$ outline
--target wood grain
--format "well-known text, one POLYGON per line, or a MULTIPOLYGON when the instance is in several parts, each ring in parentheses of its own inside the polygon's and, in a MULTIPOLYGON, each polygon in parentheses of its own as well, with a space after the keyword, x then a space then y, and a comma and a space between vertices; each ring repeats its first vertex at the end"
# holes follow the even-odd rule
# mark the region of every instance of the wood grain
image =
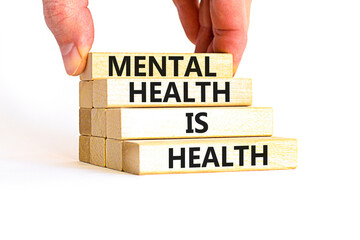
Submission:
POLYGON ((133 107, 170 107, 203 106, 250 106, 252 102, 252 83, 251 79, 240 78, 214 79, 186 79, 182 78, 174 80, 175 79, 128 79, 107 79, 94 81, 93 86, 93 104, 95 108, 133 107), (146 90, 141 94, 131 94, 130 89, 134 90, 146 90), (229 89, 228 93, 213 94, 217 90, 224 90, 227 88, 229 89), (157 99, 161 99, 161 102, 155 102, 150 98, 155 95, 157 99), (159 86, 153 87, 153 84, 162 84, 159 86), (154 89, 161 92, 154 94, 154 89), (206 82, 206 86, 202 87, 200 86, 206 82), (227 100, 225 95, 229 95, 227 100), (202 92, 205 97, 202 97, 202 92))
POLYGON ((82 162, 90 163, 90 136, 79 136, 79 160, 82 162))
POLYGON ((108 53, 95 52, 89 53, 85 71, 80 76, 81 80, 93 80, 124 77, 151 78, 176 78, 187 77, 191 78, 198 77, 205 77, 207 76, 206 72, 215 73, 217 78, 229 78, 233 77, 233 62, 231 54, 226 54, 214 53, 210 54, 206 53, 205 54, 199 53, 200 54, 188 53, 108 53), (129 57, 130 74, 126 77, 125 73, 126 68, 124 65, 124 70, 119 77, 112 64, 113 75, 110 74, 109 65, 109 57, 115 57, 120 69, 124 61, 124 57, 129 57), (161 68, 163 67, 162 63, 166 61, 166 75, 163 77, 154 65, 150 64, 149 59, 154 58, 161 68), (186 74, 189 64, 191 68, 195 67, 195 63, 189 61, 194 58, 197 62, 202 75, 197 72, 191 72, 188 77, 186 74), (141 57, 145 57, 136 64, 140 67, 140 71, 144 76, 135 75, 135 59, 141 57), (175 61, 169 59, 172 57, 180 57, 184 59, 178 61, 178 71, 176 75, 175 61), (206 68, 206 60, 207 56, 209 60, 209 69, 206 68), (153 66, 153 74, 151 74, 150 65, 153 66))
POLYGON ((91 134, 92 125, 91 122, 91 113, 92 109, 82 108, 80 108, 79 111, 79 131, 81 135, 83 135, 90 136, 91 134))
POLYGON ((109 168, 116 170, 122 170, 122 141, 110 139, 106 139, 106 167, 109 168))
POLYGON ((293 169, 297 167, 297 141, 294 139, 269 137, 254 137, 250 138, 228 138, 206 139, 149 140, 124 141, 123 148, 123 171, 139 175, 146 174, 183 173, 208 172, 247 171, 260 170, 270 170, 293 169), (181 160, 173 160, 173 165, 170 169, 170 157, 169 149, 173 149, 174 155, 180 155, 182 147, 184 150, 184 167, 181 166, 181 160), (265 165, 264 158, 258 156, 255 159, 255 165, 252 165, 252 147, 257 154, 264 153, 265 145, 267 149, 267 161, 265 165), (195 149, 192 153, 194 166, 190 167, 190 148, 195 149), (240 151, 235 149, 236 147, 249 148, 244 150, 242 158, 240 156, 240 151), (239 162, 241 158, 244 162, 239 162))
MULTIPOLYGON (((106 137, 116 139, 147 139, 170 138, 188 138, 211 137, 228 137, 251 136, 272 136, 272 108, 236 107, 195 107, 193 108, 125 108, 107 109, 106 114, 106 137), (189 113, 193 114, 194 118, 199 113, 206 113, 207 117, 199 118, 208 124, 208 130, 205 132, 196 132, 188 133, 188 119, 185 115, 189 113)), ((198 124, 193 120, 192 123, 192 129, 196 129, 203 130, 202 126, 198 124)))
POLYGON ((93 108, 95 109, 91 109, 91 135, 93 136, 102 137, 106 137, 106 109, 97 109, 93 108))
POLYGON ((93 106, 93 81, 80 81, 79 84, 79 104, 80 108, 92 108, 93 106))
POLYGON ((105 163, 106 152, 105 147, 105 138, 97 137, 90 137, 90 162, 91 164, 103 167, 105 167, 106 164, 105 163))

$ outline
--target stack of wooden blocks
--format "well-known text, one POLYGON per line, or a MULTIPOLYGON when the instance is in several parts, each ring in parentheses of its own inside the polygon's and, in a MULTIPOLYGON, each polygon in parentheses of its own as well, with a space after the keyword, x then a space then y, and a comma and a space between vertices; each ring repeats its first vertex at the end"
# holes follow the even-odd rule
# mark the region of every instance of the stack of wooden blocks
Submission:
POLYGON ((79 123, 80 127, 79 156, 80 161, 100 166, 135 174, 182 173, 189 172, 213 172, 259 170, 290 169, 297 168, 297 143, 295 139, 271 137, 273 132, 273 114, 271 108, 248 107, 252 105, 252 79, 233 78, 232 54, 171 54, 129 53, 90 53, 85 72, 81 75, 79 123))

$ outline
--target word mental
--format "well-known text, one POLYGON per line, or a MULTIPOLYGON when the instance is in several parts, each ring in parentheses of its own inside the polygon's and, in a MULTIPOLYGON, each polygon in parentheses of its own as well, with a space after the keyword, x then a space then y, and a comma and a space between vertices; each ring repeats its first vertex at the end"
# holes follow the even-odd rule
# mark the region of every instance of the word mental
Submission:
POLYGON ((231 78, 233 74, 232 58, 232 54, 165 54, 135 53, 131 54, 123 53, 90 53, 85 71, 81 76, 81 80, 89 80, 124 77, 147 78, 155 77, 168 78, 187 78, 191 77, 200 78, 211 78, 226 77, 231 78))
MULTIPOLYGON (((162 57, 160 64, 154 56, 134 56, 134 60, 131 62, 131 56, 124 56, 120 61, 114 56, 109 56, 109 76, 112 77, 114 76, 114 69, 115 69, 117 77, 122 76, 130 77, 132 73, 132 69, 135 77, 144 77, 148 76, 150 77, 154 76, 154 68, 159 75, 163 77, 167 76, 167 65, 169 65, 173 73, 174 77, 179 77, 179 62, 184 60, 184 56, 174 56, 162 57), (149 71, 145 72, 146 68, 149 71)), ((217 76, 216 72, 210 72, 210 57, 205 55, 204 59, 205 65, 203 71, 201 68, 197 57, 191 56, 188 61, 184 72, 183 77, 189 77, 191 73, 196 73, 196 76, 201 77, 215 77, 217 76)))

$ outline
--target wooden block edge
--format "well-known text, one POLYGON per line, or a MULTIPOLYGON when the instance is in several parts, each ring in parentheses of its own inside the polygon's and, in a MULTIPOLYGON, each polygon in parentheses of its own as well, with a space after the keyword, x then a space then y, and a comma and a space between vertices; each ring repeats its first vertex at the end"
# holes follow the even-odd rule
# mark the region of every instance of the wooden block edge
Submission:
POLYGON ((79 145, 78 147, 79 151, 78 153, 79 161, 82 162, 86 163, 90 163, 90 136, 84 136, 80 135, 79 138, 79 145))
MULTIPOLYGON (((167 172, 160 171, 146 172, 142 172, 140 164, 141 164, 140 156, 139 156, 141 149, 141 144, 138 142, 147 142, 143 140, 123 141, 126 146, 124 146, 123 154, 124 152, 123 159, 123 164, 125 165, 129 164, 126 162, 134 162, 134 157, 138 159, 137 163, 132 165, 133 166, 123 168, 123 171, 129 173, 137 175, 149 175, 168 174, 172 174, 195 173, 206 173, 227 172, 231 172, 254 171, 259 171, 282 170, 287 170, 296 169, 298 166, 298 143, 297 139, 293 138, 266 137, 266 138, 262 137, 258 137, 252 138, 248 138, 256 141, 254 143, 261 142, 273 141, 276 142, 287 142, 289 146, 294 147, 293 158, 294 165, 290 166, 273 166, 272 168, 266 169, 253 168, 253 169, 246 168, 241 170, 237 169, 226 169, 226 171, 220 170, 222 169, 216 170, 204 170, 196 172, 196 171, 167 172), (129 153, 125 153, 125 151, 129 152, 133 151, 134 147, 139 149, 135 150, 138 153, 130 159, 124 157, 129 153), (129 145, 131 148, 133 149, 129 149, 129 145)), ((158 141, 167 141, 165 140, 148 140, 148 142, 158 141)), ((239 137, 240 140, 245 138, 239 137)), ((187 142, 191 142, 189 138, 187 142)))
POLYGON ((80 74, 80 80, 86 80, 88 81, 93 80, 92 73, 92 57, 93 53, 89 53, 87 57, 87 60, 84 72, 80 74))
POLYGON ((90 164, 97 165, 95 166, 105 167, 106 159, 106 149, 105 138, 99 137, 91 137, 90 140, 90 164))
POLYGON ((123 166, 122 161, 123 156, 122 152, 123 150, 122 146, 123 142, 119 140, 110 139, 106 139, 106 159, 105 167, 111 169, 121 171, 123 170, 123 166), (120 148, 120 150, 115 150, 117 151, 112 150, 115 148, 120 148))

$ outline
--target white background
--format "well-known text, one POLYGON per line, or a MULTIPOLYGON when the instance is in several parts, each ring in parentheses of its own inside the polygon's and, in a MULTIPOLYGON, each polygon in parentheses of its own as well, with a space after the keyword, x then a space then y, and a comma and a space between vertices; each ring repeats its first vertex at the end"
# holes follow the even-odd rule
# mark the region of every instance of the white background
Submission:
MULTIPOLYGON (((254 106, 274 107, 274 136, 296 137, 299 143, 298 166, 296 170, 280 171, 144 176, 140 177, 79 163, 77 159, 78 137, 78 78, 66 76, 56 42, 43 21, 41 1, 0 1, 0 239, 171 239, 359 239, 360 213, 360 153, 359 148, 360 58, 359 1, 309 0, 300 1, 276 0, 258 0, 253 2, 248 46, 236 77, 252 77, 254 88, 254 106)), ((91 0, 90 7, 95 23, 95 41, 92 51, 192 52, 194 48, 185 37, 175 8, 170 0, 147 1, 91 0)))

